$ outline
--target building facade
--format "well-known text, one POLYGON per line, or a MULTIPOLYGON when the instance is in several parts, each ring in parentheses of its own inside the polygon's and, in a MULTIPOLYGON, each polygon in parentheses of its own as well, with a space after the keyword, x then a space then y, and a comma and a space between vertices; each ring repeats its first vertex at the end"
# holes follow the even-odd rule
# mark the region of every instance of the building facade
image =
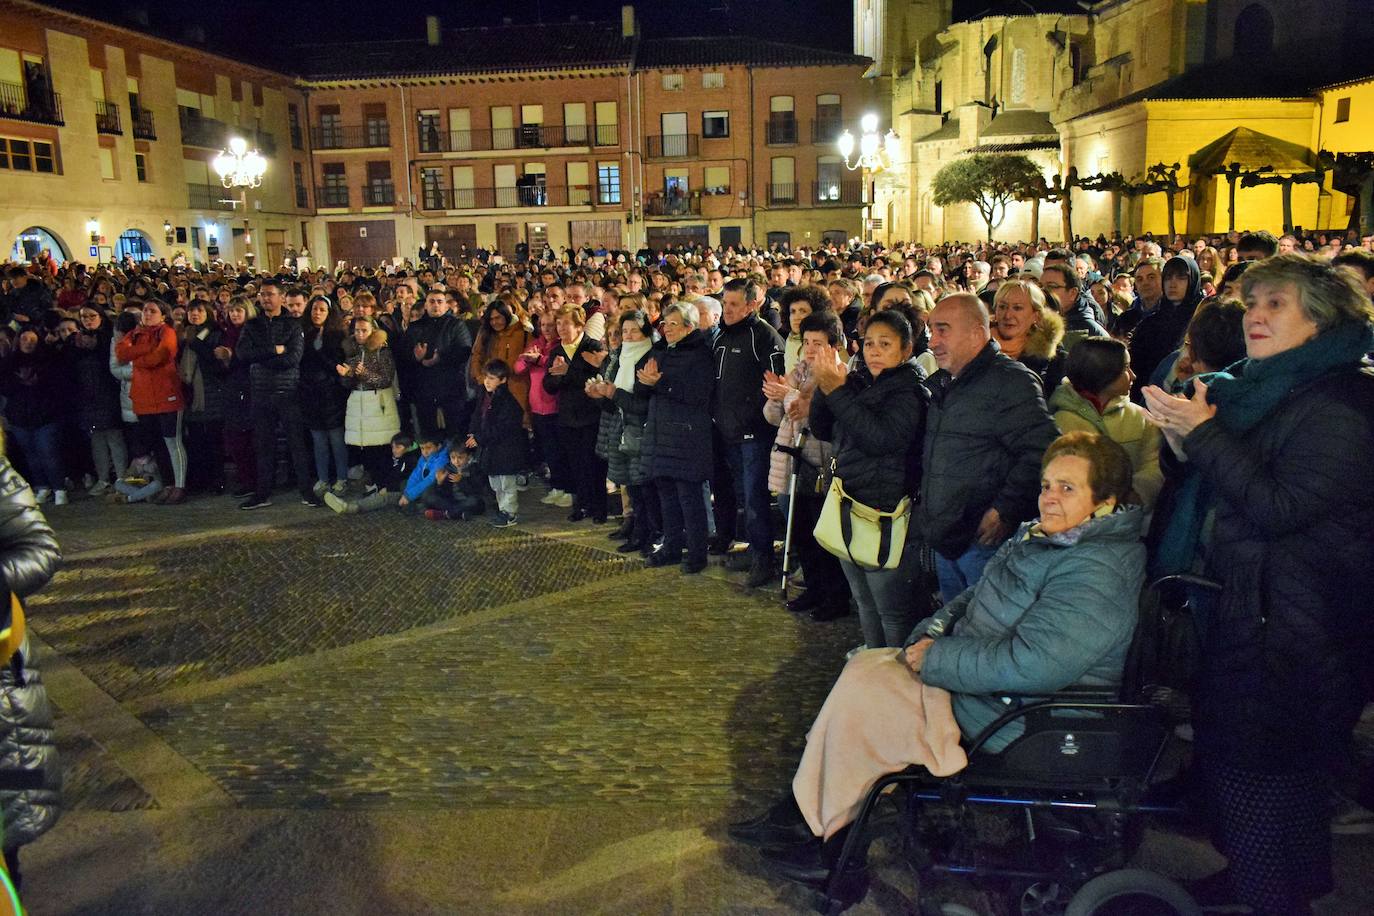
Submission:
MULTIPOLYGON (((944 163, 974 153, 1015 153, 1030 156, 1047 180, 1107 176, 1098 189, 1069 187, 1067 208, 1055 197, 1039 205, 1039 235, 1063 239, 1067 211, 1074 234, 1222 232, 1233 226, 1281 231, 1286 225, 1343 230, 1355 209, 1354 198, 1333 187, 1330 172, 1314 182, 1319 151, 1365 152, 1374 147, 1374 111, 1361 103, 1361 78, 1372 75, 1365 49, 1372 28, 1359 3, 1255 0, 1100 0, 1094 3, 1029 0, 994 4, 974 18, 953 22, 948 4, 855 0, 855 49, 877 61, 870 75, 888 91, 893 123, 903 140, 903 156, 876 179, 875 213, 886 217, 883 235, 888 241, 978 239, 987 231, 973 206, 934 207, 930 183, 944 163), (1172 172, 1174 188, 1141 188, 1155 164, 1172 172), (1232 165, 1270 178, 1247 184, 1226 178, 1223 170, 1232 165)), ((1031 237, 1032 204, 1014 203, 994 234, 1001 239, 1031 237)))
POLYGON ((293 73, 271 71, 128 26, 104 23, 26 0, 0 0, 0 234, 15 257, 48 247, 61 258, 185 257, 192 262, 257 256, 261 265, 278 266, 288 250, 308 249, 315 264, 373 264, 436 249, 452 256, 481 246, 509 257, 549 248, 630 248, 679 244, 812 244, 862 233, 865 186, 835 154, 835 139, 872 106, 874 85, 863 76, 873 62, 862 56, 765 41, 642 37, 630 6, 618 22, 446 29, 432 16, 424 39, 310 46, 293 56, 293 73), (263 186, 243 194, 223 190, 209 163, 231 136, 242 136, 268 158, 263 186))

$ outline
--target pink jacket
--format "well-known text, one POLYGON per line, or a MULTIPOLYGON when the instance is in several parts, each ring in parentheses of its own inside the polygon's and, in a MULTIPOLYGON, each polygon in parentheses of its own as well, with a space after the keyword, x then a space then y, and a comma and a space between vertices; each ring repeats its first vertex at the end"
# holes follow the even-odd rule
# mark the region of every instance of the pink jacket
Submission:
POLYGON ((549 339, 531 338, 531 345, 538 348, 540 356, 537 362, 521 357, 516 360, 514 371, 517 375, 529 375, 529 406, 532 414, 548 416, 558 414, 558 396, 545 391, 543 381, 547 371, 544 367, 549 354, 559 343, 558 338, 554 337, 549 339))

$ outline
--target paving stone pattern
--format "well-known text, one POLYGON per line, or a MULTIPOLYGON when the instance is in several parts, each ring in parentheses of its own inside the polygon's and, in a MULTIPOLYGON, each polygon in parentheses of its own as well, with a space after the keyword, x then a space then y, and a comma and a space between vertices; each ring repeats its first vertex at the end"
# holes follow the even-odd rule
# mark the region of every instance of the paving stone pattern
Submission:
POLYGON ((470 613, 626 573, 642 564, 617 555, 520 531, 497 531, 482 523, 431 523, 390 513, 345 517, 315 513, 307 525, 271 529, 149 549, 70 560, 62 573, 31 603, 43 637, 116 699, 126 700, 470 613))
POLYGON ((663 804, 740 801, 742 810, 772 798, 788 783, 811 719, 856 635, 851 621, 826 627, 791 620, 777 605, 720 581, 656 570, 621 578, 591 598, 560 596, 535 613, 506 617, 421 640, 391 640, 374 655, 304 669, 246 690, 145 714, 145 722, 247 807, 325 806, 463 807, 645 801, 663 804))

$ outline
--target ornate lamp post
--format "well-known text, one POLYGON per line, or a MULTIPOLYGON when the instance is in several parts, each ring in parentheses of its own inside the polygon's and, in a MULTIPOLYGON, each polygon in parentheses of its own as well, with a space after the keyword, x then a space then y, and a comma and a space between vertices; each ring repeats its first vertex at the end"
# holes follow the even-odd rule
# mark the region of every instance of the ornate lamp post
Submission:
POLYGON ((241 189, 240 198, 235 204, 243 208, 245 236, 245 260, 249 267, 253 266, 254 256, 252 249, 251 230, 248 218, 247 189, 260 187, 268 163, 256 148, 250 151, 245 140, 234 136, 229 142, 229 149, 221 151, 212 161, 212 167, 219 176, 223 187, 227 189, 236 188, 241 189))
MULTIPOLYGON (((858 141, 858 157, 851 161, 856 145, 855 137, 847 128, 837 140, 837 147, 847 169, 851 171, 863 170, 875 174, 890 168, 900 153, 900 139, 894 130, 889 129, 883 136, 878 135, 879 121, 877 114, 869 113, 861 117, 860 125, 862 134, 858 141)), ((872 221, 871 210, 873 195, 871 186, 866 189, 868 202, 865 207, 870 212, 864 220, 866 237, 871 240, 872 221)))

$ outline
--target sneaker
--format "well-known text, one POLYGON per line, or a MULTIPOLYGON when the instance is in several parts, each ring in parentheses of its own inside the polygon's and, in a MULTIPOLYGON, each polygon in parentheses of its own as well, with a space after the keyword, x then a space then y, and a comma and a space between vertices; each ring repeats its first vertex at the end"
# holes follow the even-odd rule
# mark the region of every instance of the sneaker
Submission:
POLYGON ((103 481, 98 481, 88 491, 89 496, 98 497, 106 494, 110 489, 110 483, 103 481))
POLYGON ((563 492, 553 504, 554 505, 560 508, 571 508, 574 503, 574 498, 570 493, 563 492))
POLYGON ((530 479, 528 474, 517 475, 517 490, 520 492, 524 492, 528 490, 530 483, 530 479))
POLYGON ((429 509, 424 512, 425 518, 431 521, 449 520, 450 516, 446 510, 438 509, 429 509))
POLYGON ((326 492, 323 497, 324 504, 337 513, 344 514, 348 512, 349 504, 339 496, 332 492, 326 492))
POLYGON ((504 512, 498 511, 488 524, 495 528, 506 528, 511 527, 517 524, 517 517, 504 512))
POLYGON ((45 503, 52 497, 52 489, 45 487, 41 487, 34 491, 35 501, 40 504, 45 503))
POLYGON ((95 484, 95 479, 91 474, 87 473, 82 476, 82 488, 89 490, 95 484))
POLYGON ((314 508, 324 507, 325 503, 316 495, 312 493, 310 494, 303 494, 300 501, 303 506, 314 508))
POLYGON ((347 481, 340 480, 335 482, 328 490, 333 494, 342 494, 347 489, 347 481))
POLYGON ((60 489, 54 492, 54 506, 64 506, 68 504, 68 492, 60 489))
POLYGON ((250 489, 239 488, 230 492, 231 499, 243 500, 251 497, 254 495, 254 491, 250 489))
POLYGON ((1336 835, 1357 835, 1374 834, 1374 813, 1354 800, 1338 792, 1332 792, 1335 812, 1330 823, 1331 832, 1336 835))
POLYGON ((548 505, 556 505, 563 494, 562 491, 555 489, 550 489, 540 500, 541 503, 548 505))
POLYGON ((186 502, 186 493, 185 488, 173 487, 164 491, 165 497, 162 501, 162 505, 176 505, 186 502))
POLYGON ((272 506, 271 498, 263 497, 251 496, 239 505, 239 510, 249 511, 272 506))
POLYGON ((323 494, 329 486, 323 480, 317 480, 313 486, 313 492, 317 497, 323 494))

